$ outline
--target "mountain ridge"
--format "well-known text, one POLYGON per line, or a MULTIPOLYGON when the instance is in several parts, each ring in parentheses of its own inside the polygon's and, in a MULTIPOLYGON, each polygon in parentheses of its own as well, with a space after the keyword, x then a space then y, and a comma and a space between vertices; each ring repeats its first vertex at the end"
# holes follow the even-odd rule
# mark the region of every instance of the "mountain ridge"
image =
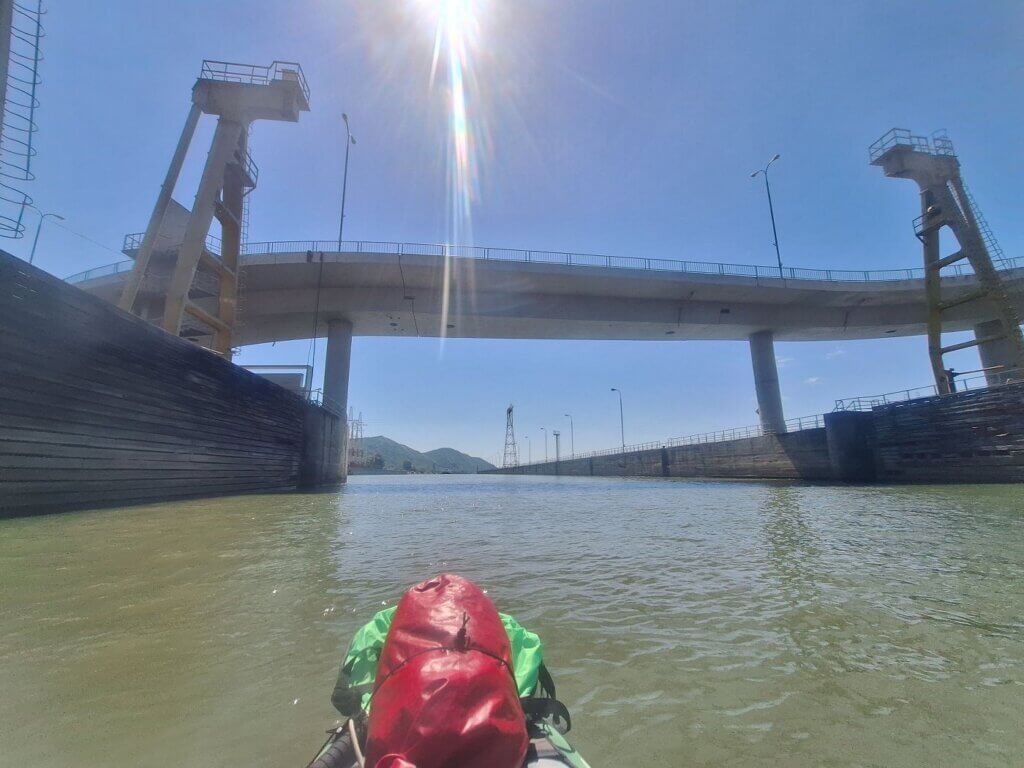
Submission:
POLYGON ((357 447, 362 449, 364 457, 363 466, 372 466, 375 457, 380 456, 385 471, 409 471, 409 465, 413 471, 428 473, 433 472, 474 473, 478 470, 495 468, 492 464, 481 458, 472 456, 449 447, 442 447, 422 452, 382 435, 361 438, 357 443, 357 447))

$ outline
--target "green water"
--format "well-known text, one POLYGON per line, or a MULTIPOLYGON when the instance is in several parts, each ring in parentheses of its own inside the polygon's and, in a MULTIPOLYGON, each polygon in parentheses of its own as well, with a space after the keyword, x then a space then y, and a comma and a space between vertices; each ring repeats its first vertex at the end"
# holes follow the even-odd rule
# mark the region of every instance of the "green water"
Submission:
POLYGON ((481 582, 498 605, 541 634, 559 693, 575 716, 571 738, 596 767, 605 766, 1003 766, 1024 764, 1024 495, 1019 487, 836 488, 724 482, 506 477, 357 477, 338 495, 244 497, 0 522, 0 766, 303 766, 336 718, 328 700, 342 648, 356 627, 410 584, 445 569, 481 582))

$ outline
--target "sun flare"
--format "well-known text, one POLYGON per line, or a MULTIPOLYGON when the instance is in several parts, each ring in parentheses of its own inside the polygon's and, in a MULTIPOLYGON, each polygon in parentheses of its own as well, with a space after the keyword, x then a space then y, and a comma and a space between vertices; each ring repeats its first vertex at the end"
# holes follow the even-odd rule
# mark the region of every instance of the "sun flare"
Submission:
MULTIPOLYGON (((413 0, 431 25, 434 39, 429 81, 431 90, 442 86, 446 91, 448 119, 447 163, 448 241, 457 244, 472 244, 472 205, 477 200, 479 180, 479 160, 478 153, 484 130, 484 116, 477 86, 480 21, 486 0, 413 0)), ((442 335, 447 327, 450 308, 450 261, 446 259, 442 320, 442 335)))

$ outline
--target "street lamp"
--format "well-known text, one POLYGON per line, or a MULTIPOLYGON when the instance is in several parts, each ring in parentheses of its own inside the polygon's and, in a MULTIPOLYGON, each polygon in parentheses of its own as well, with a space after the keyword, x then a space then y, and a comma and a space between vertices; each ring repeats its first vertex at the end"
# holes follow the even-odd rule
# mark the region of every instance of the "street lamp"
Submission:
POLYGON ((759 174, 763 174, 764 178, 770 213, 773 232, 773 241, 777 256, 778 265, 781 279, 783 276, 783 267, 779 247, 776 225, 770 188, 768 170, 773 163, 780 159, 780 154, 775 154, 774 156, 763 169, 756 170, 750 174, 751 178, 755 178, 759 174))
POLYGON ((343 176, 343 184, 341 204, 341 211, 339 227, 338 250, 340 253, 342 248, 344 220, 345 216, 345 205, 347 185, 347 175, 349 160, 349 155, 350 147, 356 144, 356 138, 352 136, 349 123, 349 118, 345 112, 342 116, 346 129, 346 146, 343 176))
POLYGON ((570 423, 571 449, 571 454, 573 458, 575 454, 574 441, 574 429, 573 418, 570 414, 566 413, 565 416, 569 419, 570 423))
POLYGON ((622 453, 625 454, 624 425, 622 395, 621 391, 617 388, 612 387, 610 391, 618 393, 620 409, 620 429, 622 449, 622 453))
POLYGON ((545 462, 549 461, 548 460, 548 449, 547 432, 546 428, 542 427, 540 429, 544 434, 545 456, 545 462))
POLYGON ((36 210, 40 213, 40 217, 30 253, 29 264, 33 264, 34 256, 40 235, 41 229, 44 221, 47 217, 51 217, 57 220, 65 220, 64 216, 54 213, 43 213, 37 209, 36 210))
POLYGON ((528 464, 532 464, 532 441, 528 435, 524 435, 524 439, 527 441, 528 447, 528 464))

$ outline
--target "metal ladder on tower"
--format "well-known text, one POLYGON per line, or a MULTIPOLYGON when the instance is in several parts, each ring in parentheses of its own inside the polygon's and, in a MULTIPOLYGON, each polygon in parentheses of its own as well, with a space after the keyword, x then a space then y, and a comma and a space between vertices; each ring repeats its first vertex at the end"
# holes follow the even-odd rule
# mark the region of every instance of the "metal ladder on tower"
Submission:
POLYGON ((1007 260, 1003 251, 976 201, 967 185, 961 181, 967 203, 972 212, 989 254, 993 261, 998 263, 1001 268, 1007 266, 1007 260))
MULTIPOLYGON (((244 258, 249 239, 250 217, 250 195, 258 183, 258 168, 252 158, 251 151, 251 143, 252 127, 249 126, 246 136, 246 156, 245 160, 250 170, 250 176, 253 182, 252 186, 244 186, 242 196, 242 213, 240 227, 240 253, 236 271, 237 281, 236 315, 235 322, 236 332, 240 332, 245 323, 245 307, 247 295, 246 286, 246 271, 244 263, 244 258)), ((233 348, 232 355, 238 354, 239 348, 233 348)))

